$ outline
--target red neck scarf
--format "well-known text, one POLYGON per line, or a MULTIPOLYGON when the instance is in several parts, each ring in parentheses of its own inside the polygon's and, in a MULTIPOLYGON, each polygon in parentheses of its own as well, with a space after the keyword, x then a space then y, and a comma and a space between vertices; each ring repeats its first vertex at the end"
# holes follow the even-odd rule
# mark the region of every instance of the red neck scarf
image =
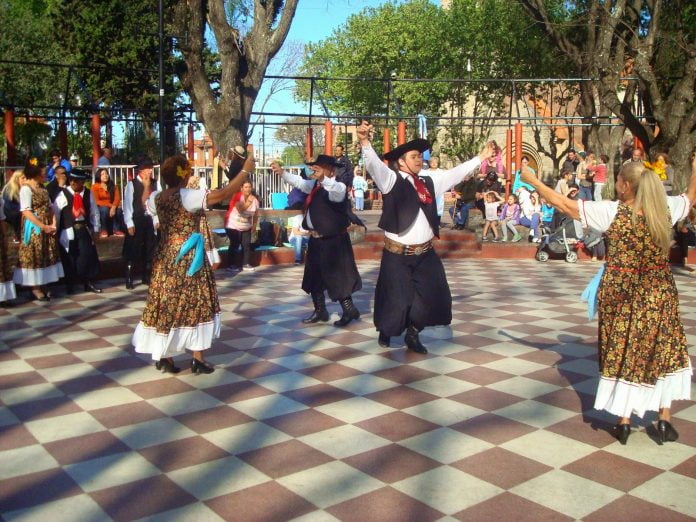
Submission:
POLYGON ((80 193, 74 193, 73 198, 72 213, 75 219, 78 219, 80 216, 85 217, 85 211, 83 203, 83 199, 80 193))

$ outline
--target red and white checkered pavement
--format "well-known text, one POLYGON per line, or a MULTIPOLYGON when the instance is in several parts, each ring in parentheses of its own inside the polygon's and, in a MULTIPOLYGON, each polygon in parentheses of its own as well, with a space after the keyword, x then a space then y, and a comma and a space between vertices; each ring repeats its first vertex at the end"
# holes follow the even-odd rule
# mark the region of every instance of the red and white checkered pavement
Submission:
MULTIPOLYGON (((598 265, 499 260, 445 261, 454 300, 452 326, 427 329, 421 336, 431 353, 425 357, 404 351, 401 339, 394 339, 392 349, 379 348, 370 314, 378 263, 360 263, 365 288, 353 297, 363 318, 340 330, 330 323, 306 327, 299 320, 310 312, 311 301, 299 288, 303 267, 276 266, 237 274, 217 273, 224 321, 222 337, 207 355, 218 371, 210 375, 193 376, 187 368, 176 376, 158 373, 149 361, 133 352, 129 339, 144 306, 145 286, 130 292, 117 280, 102 295, 82 294, 0 310, 0 512, 4 520, 179 520, 302 521, 555 520, 684 520, 696 518, 696 403, 675 402, 672 422, 681 435, 678 442, 659 446, 655 443, 654 416, 638 421, 626 447, 621 445, 607 432, 614 420, 592 408, 596 377, 596 324, 588 322, 578 295, 598 265)), ((696 337, 696 279, 676 272, 684 321, 691 345, 696 337)), ((332 303, 333 321, 340 309, 332 303)), ((177 361, 186 368, 188 356, 177 361)))

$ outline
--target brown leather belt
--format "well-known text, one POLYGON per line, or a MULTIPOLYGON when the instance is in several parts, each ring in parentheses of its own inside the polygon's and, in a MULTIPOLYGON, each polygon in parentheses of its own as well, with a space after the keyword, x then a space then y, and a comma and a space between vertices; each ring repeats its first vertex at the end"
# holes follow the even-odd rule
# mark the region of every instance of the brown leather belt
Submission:
POLYGON ((392 253, 400 255, 420 255, 432 249, 432 239, 424 243, 413 245, 404 245, 385 236, 384 241, 384 249, 392 253))
POLYGON ((86 222, 82 221, 83 222, 74 222, 73 227, 73 228, 78 229, 84 228, 87 226, 86 222))
POLYGON ((309 232, 309 236, 313 238, 319 239, 320 238, 326 238, 339 236, 344 234, 348 232, 348 227, 337 234, 329 236, 324 236, 316 231, 317 230, 310 230, 309 232))

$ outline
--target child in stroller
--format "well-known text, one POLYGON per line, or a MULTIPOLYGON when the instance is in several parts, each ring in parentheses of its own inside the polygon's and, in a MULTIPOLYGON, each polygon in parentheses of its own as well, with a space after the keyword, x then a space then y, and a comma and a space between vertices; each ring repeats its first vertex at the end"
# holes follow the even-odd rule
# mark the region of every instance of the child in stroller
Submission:
POLYGON ((558 258, 565 257, 566 262, 573 263, 577 262, 578 257, 577 250, 581 245, 590 248, 597 244, 602 238, 600 234, 595 234, 589 233, 583 238, 582 227, 580 223, 575 221, 563 213, 555 212, 551 230, 545 227, 535 257, 539 262, 547 262, 551 257, 558 258), (582 238, 583 242, 578 241, 582 238))

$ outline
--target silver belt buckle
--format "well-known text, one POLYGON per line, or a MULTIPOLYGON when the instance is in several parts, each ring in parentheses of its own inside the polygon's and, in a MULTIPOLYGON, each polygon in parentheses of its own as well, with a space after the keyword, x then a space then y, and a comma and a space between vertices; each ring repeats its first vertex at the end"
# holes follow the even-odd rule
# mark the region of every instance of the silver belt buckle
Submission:
POLYGON ((424 251, 424 247, 420 246, 417 247, 413 249, 413 254, 416 255, 421 255, 424 251))

